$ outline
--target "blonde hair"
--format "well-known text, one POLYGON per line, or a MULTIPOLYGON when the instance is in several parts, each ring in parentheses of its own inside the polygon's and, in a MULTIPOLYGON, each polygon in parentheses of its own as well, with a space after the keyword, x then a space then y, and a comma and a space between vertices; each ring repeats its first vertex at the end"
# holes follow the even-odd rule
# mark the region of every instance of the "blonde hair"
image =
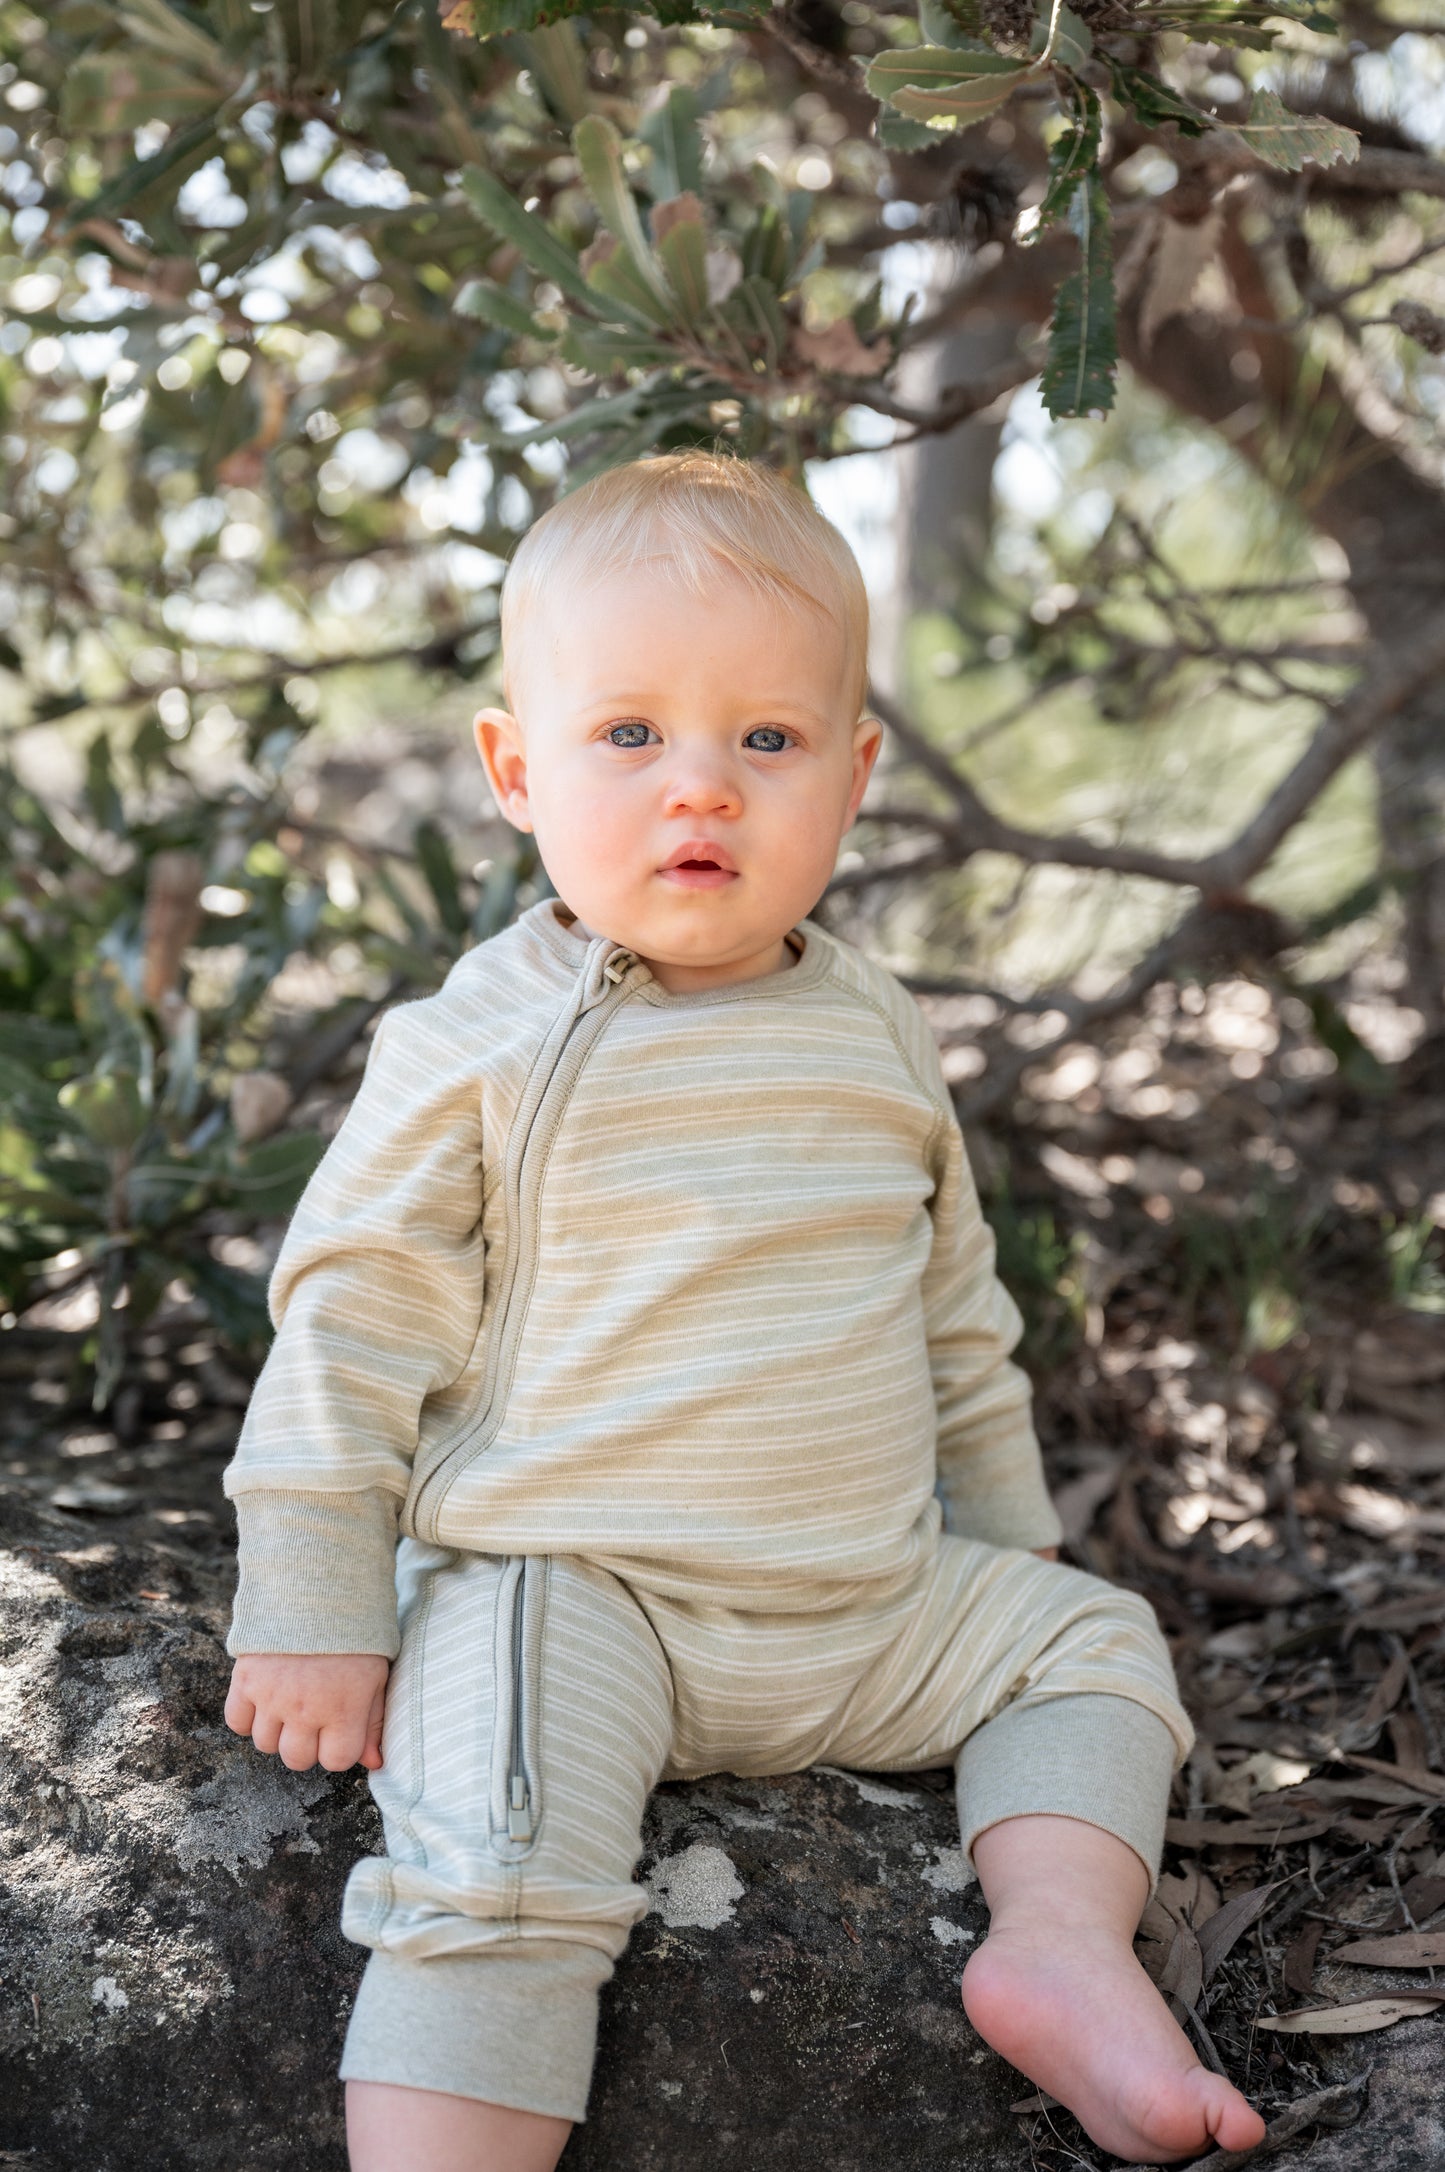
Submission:
POLYGON ((867 691, 868 601, 862 575, 847 541, 798 485, 739 456, 697 449, 641 457, 601 473, 555 502, 524 535, 509 563, 500 594, 504 702, 515 709, 516 663, 526 622, 545 599, 556 597, 567 575, 596 576, 630 568, 665 554, 667 570, 703 596, 721 564, 761 593, 822 611, 837 626, 851 669, 852 724, 862 714, 867 691))

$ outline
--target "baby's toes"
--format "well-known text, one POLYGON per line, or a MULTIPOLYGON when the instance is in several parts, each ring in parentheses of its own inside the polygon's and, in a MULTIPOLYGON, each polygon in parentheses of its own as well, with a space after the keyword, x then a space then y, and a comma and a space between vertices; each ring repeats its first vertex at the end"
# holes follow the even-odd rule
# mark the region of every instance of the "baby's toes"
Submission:
POLYGON ((1255 2147, 1263 2138, 1267 2128, 1263 2118, 1225 2077, 1211 2073, 1201 2073, 1204 2101, 1203 2107, 1206 2126, 1219 2147, 1226 2150, 1241 2150, 1255 2147))

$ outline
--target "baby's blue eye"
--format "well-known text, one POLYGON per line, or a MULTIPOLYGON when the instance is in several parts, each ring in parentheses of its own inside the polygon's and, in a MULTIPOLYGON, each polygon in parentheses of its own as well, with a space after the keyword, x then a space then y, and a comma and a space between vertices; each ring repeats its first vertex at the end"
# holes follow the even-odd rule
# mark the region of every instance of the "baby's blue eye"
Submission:
POLYGON ((789 736, 780 730, 770 727, 759 727, 747 734, 744 741, 745 746, 767 754, 779 753, 786 750, 789 736))
POLYGON ((637 749, 646 746, 652 727, 640 722, 627 722, 618 724, 610 728, 607 735, 609 743, 624 749, 637 749))

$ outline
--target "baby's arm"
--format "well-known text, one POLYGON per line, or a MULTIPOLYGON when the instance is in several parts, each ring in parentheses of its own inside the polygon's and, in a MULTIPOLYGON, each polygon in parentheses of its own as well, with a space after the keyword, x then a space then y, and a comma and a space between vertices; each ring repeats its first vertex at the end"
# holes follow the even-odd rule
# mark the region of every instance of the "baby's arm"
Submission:
POLYGON ((356 1101, 303 1196, 277 1262, 269 1296, 278 1330, 225 1482, 239 1521, 240 1579, 227 1648, 237 1664, 226 1716, 231 1725, 292 1766, 380 1764, 378 1737, 387 1665, 399 1646, 393 1573, 398 1514, 407 1489, 425 1397, 456 1380, 474 1348, 482 1306, 481 1094, 453 1000, 446 994, 389 1014, 378 1031, 356 1101))
POLYGON ((934 1239, 923 1287, 928 1342, 938 1414, 937 1465, 948 1528, 964 1535, 1056 1558, 1062 1526, 1049 1498, 1031 1415, 1031 1388, 1027 1377, 1010 1359, 1023 1325, 1018 1309, 995 1273, 995 1237, 984 1220, 959 1129, 950 1112, 940 1134, 936 1188, 932 1205, 934 1239))
POLYGON ((378 1654, 248 1654, 236 1659, 225 1709, 225 1721, 238 1735, 249 1736, 258 1750, 277 1754, 291 1770, 305 1770, 316 1764, 337 1772, 359 1762, 369 1771, 381 1768, 381 1730, 389 1661, 378 1654))

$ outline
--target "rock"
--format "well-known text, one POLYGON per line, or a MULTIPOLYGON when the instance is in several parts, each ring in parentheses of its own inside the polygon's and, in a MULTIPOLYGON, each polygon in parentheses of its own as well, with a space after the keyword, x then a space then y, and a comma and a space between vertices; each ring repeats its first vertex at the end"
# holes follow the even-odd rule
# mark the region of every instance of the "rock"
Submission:
MULTIPOLYGON (((365 1956, 337 1931, 340 1891, 351 1862, 379 1846, 379 1825, 360 1775, 292 1774, 231 1736, 221 1721, 231 1553, 213 1475, 198 1468, 189 1506, 96 1515, 51 1506, 52 1482, 0 1486, 0 1840, 6 1895, 0 1915, 0 2163, 68 2172, 345 2172, 337 2054, 365 1956)), ((985 1918, 959 1843, 949 1773, 890 1778, 823 1769, 801 1776, 664 1786, 651 1804, 641 1873, 654 1898, 606 1995, 592 2114, 569 2143, 563 2172, 868 2172, 1014 2172, 1041 2162, 1009 2104, 1032 2092, 974 2036, 960 2008, 959 1975, 985 1918)), ((1357 2065, 1376 2061, 1375 2104, 1409 2149, 1392 2157, 1369 2125, 1274 2159, 1282 2172, 1341 2172, 1365 2161, 1420 2172, 1442 2161, 1440 2034, 1422 2021, 1348 2052, 1357 2065)))
MULTIPOLYGON (((58 1513, 40 1494, 0 1489, 0 1729, 7 1897, 0 1923, 0 2146, 55 2172, 341 2172, 345 2162, 336 2061, 364 1955, 336 1929, 340 1890, 353 1859, 380 1847, 379 1825, 360 1775, 292 1774, 230 1735, 222 1723, 229 1575, 223 1528, 147 1518, 58 1513)), ((961 1856, 948 1773, 892 1781, 826 1770, 761 1782, 726 1778, 660 1789, 651 1810, 642 1873, 655 1899, 608 1991, 592 2116, 568 2147, 567 2169, 709 2167, 816 2165, 822 2138, 832 2172, 894 2159, 919 2172, 1028 2165, 1009 2103, 1025 2086, 972 2035, 958 2000, 962 1964, 984 1925, 977 1890, 961 1856)))

